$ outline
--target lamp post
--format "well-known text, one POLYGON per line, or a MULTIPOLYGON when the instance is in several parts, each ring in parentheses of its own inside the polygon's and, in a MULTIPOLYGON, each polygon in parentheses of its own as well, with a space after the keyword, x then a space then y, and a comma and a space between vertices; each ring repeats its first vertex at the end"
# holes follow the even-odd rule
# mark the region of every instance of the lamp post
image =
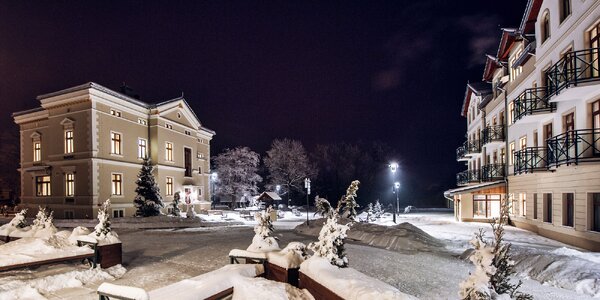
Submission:
MULTIPOLYGON (((277 186, 275 187, 277 195, 279 196, 280 191, 281 187, 281 185, 277 184, 279 185, 275 185, 277 186)), ((282 200, 277 200, 280 201, 282 200)))
MULTIPOLYGON (((393 187, 393 191, 396 195, 396 207, 393 213, 393 222, 396 223, 396 214, 399 210, 399 202, 398 193, 397 189, 399 189, 399 183, 397 182, 395 182, 393 187), (397 188, 396 186, 397 184, 397 188)), ((394 181, 396 178, 396 173, 398 169, 398 163, 394 162, 393 162, 389 164, 389 166, 393 176, 394 176, 394 181)))
POLYGON ((400 213, 399 212, 399 194, 400 184, 399 182, 395 182, 394 185, 394 191, 396 195, 396 212, 394 215, 394 223, 396 223, 396 213, 400 213))
POLYGON ((215 194, 215 186, 218 176, 216 172, 212 172, 210 176, 210 180, 212 184, 211 195, 211 204, 214 209, 215 202, 214 200, 215 194))
POLYGON ((311 182, 309 178, 305 178, 304 183, 305 183, 305 187, 307 190, 306 200, 307 206, 306 217, 307 215, 307 227, 309 224, 309 200, 310 188, 310 184, 311 182))

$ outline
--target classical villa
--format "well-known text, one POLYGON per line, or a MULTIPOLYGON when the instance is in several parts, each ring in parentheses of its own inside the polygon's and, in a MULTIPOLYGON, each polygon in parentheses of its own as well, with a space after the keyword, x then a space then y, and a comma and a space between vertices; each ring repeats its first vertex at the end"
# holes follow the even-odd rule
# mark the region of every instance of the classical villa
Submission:
POLYGON ((20 126, 20 150, 21 198, 24 207, 32 208, 29 213, 35 213, 38 206, 50 207, 56 218, 95 218, 98 206, 107 199, 111 199, 112 217, 134 216, 135 210, 133 204, 137 176, 144 158, 149 157, 155 166, 155 177, 166 205, 173 201, 174 192, 188 193, 200 205, 210 205, 209 174, 210 141, 215 133, 203 126, 183 97, 155 104, 150 104, 137 100, 126 88, 121 92, 114 91, 95 83, 92 82, 37 97, 42 107, 12 114, 15 122, 20 126))
POLYGON ((519 27, 502 30, 497 54, 487 56, 482 82, 469 83, 463 103, 462 115, 467 118, 467 137, 463 145, 457 149, 457 160, 466 162, 467 170, 457 174, 457 188, 446 192, 446 196, 454 198, 456 219, 464 221, 485 221, 498 216, 501 201, 509 201, 511 223, 544 236, 600 252, 600 1, 558 0, 529 0, 519 27))

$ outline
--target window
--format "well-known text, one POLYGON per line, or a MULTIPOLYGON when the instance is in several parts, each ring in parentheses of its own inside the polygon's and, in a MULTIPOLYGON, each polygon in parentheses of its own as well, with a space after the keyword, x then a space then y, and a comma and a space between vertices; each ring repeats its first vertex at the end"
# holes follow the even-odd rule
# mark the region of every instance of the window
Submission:
POLYGON ((168 123, 166 123, 165 126, 167 129, 173 129, 172 125, 168 123))
POLYGON ((538 132, 536 129, 533 133, 533 147, 538 147, 538 132))
POLYGON ((591 207, 590 211, 592 216, 591 217, 591 227, 590 225, 591 230, 600 232, 600 193, 592 193, 591 196, 591 207))
POLYGON ((143 159, 147 157, 147 140, 140 138, 138 138, 138 158, 143 159))
POLYGON ((509 159, 509 165, 513 165, 514 164, 515 152, 515 143, 513 142, 511 142, 509 146, 509 152, 510 150, 509 159))
POLYGON ((66 131, 65 132, 65 141, 64 148, 65 154, 73 153, 74 151, 74 137, 73 130, 68 130, 66 131))
POLYGON ((72 173, 67 173, 65 176, 65 196, 71 197, 69 196, 74 196, 75 182, 75 175, 72 173))
POLYGON ((110 114, 117 117, 121 117, 121 112, 113 109, 111 109, 110 112, 110 114))
POLYGON ((509 197, 511 205, 510 210, 509 209, 510 214, 516 215, 517 213, 518 205, 519 205, 517 197, 516 198, 514 194, 509 194, 509 197))
POLYGON ((518 49, 513 55, 510 59, 509 63, 510 71, 510 80, 513 81, 522 73, 522 66, 515 66, 515 63, 518 58, 522 55, 523 49, 524 48, 520 47, 518 49))
POLYGON ((173 194, 173 177, 166 177, 166 195, 168 196, 172 196, 173 194))
MULTIPOLYGON (((553 135, 553 124, 551 123, 544 125, 544 140, 546 140, 552 137, 553 135)), ((546 143, 546 148, 547 146, 547 141, 546 143)))
POLYGON ((169 161, 173 161, 173 144, 170 142, 166 142, 165 145, 165 160, 169 161))
POLYGON ((121 133, 111 132, 111 154, 121 155, 121 133))
POLYGON ((599 53, 598 48, 600 48, 600 21, 589 31, 589 40, 590 48, 594 49, 590 55, 591 68, 590 69, 591 73, 591 77, 596 77, 600 76, 600 70, 599 53))
POLYGON ((571 0, 560 0, 560 22, 562 23, 571 13, 571 0))
POLYGON ((122 174, 113 173, 112 175, 111 173, 112 189, 112 195, 116 195, 118 196, 122 195, 122 174))
POLYGON ((564 131, 566 132, 575 130, 574 129, 574 113, 570 113, 564 116, 564 131))
POLYGON ((124 210, 122 209, 114 209, 112 210, 113 214, 113 218, 120 218, 124 217, 124 210))
POLYGON ((191 132, 187 130, 185 130, 185 134, 187 135, 191 135, 191 132))
POLYGON ((500 213, 500 195, 488 194, 478 194, 473 196, 473 214, 474 218, 490 218, 499 217, 500 213))
POLYGON ((520 150, 522 150, 526 148, 527 144, 527 138, 528 137, 524 136, 519 139, 520 150))
POLYGON ((198 168, 198 173, 201 174, 202 174, 202 168, 200 165, 198 168))
POLYGON ((505 148, 501 148, 500 151, 500 155, 501 163, 503 164, 507 163, 506 162, 505 158, 506 160, 505 148))
POLYGON ((563 225, 573 227, 574 225, 574 193, 564 193, 563 196, 563 225))
POLYGON ((185 176, 187 177, 191 177, 192 175, 192 168, 191 149, 189 148, 184 148, 184 158, 185 176))
POLYGON ((508 105, 508 124, 511 125, 514 121, 514 103, 512 100, 508 105))
POLYGON ((526 193, 520 193, 519 196, 521 205, 520 208, 520 212, 521 216, 525 217, 526 215, 526 210, 527 204, 526 197, 526 193))
POLYGON ((39 196, 50 196, 51 194, 51 177, 49 176, 37 176, 36 179, 36 195, 39 196))
POLYGON ((74 217, 74 212, 72 211, 64 211, 64 215, 65 219, 73 219, 74 217))
POLYGON ((142 125, 147 125, 147 120, 139 118, 138 119, 138 123, 142 125))
POLYGON ((541 25, 541 42, 544 43, 549 37, 550 39, 550 19, 549 12, 545 12, 542 18, 541 25))
POLYGON ((39 141, 37 141, 33 143, 34 152, 33 155, 33 161, 39 162, 40 160, 41 162, 41 150, 42 152, 41 146, 41 142, 39 141))
POLYGON ((533 195, 533 217, 534 219, 538 219, 538 211, 537 213, 538 207, 538 195, 539 194, 535 193, 533 195))
POLYGON ((550 193, 544 193, 543 196, 543 216, 544 222, 552 223, 553 208, 552 199, 552 194, 550 193))

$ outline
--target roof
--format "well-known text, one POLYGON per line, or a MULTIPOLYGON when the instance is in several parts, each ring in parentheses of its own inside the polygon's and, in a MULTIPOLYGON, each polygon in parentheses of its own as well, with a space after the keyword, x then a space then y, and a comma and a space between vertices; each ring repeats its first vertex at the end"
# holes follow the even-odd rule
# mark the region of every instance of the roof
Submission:
POLYGON ((463 101, 463 105, 461 111, 461 116, 465 117, 467 113, 468 107, 470 103, 470 99, 472 94, 476 94, 477 96, 481 96, 483 97, 492 93, 492 85, 489 83, 481 81, 479 82, 467 83, 464 100, 463 101))
POLYGON ((502 28, 502 34, 497 54, 497 57, 499 61, 503 62, 507 61, 511 49, 515 42, 516 41, 520 40, 520 36, 518 30, 514 28, 502 28))
POLYGON ((482 100, 479 105, 479 108, 482 109, 493 99, 493 94, 489 94, 482 98, 482 100))
POLYGON ((259 200, 261 200, 265 198, 270 198, 270 200, 277 201, 283 200, 282 199, 277 193, 273 192, 264 192, 256 198, 259 200))
POLYGON ((529 34, 535 32, 535 23, 541 7, 543 0, 529 0, 526 7, 521 23, 519 27, 519 31, 523 34, 529 34))
POLYGON ((13 118, 19 116, 28 114, 36 112, 44 111, 44 108, 40 107, 36 108, 35 108, 27 110, 16 112, 15 111, 12 115, 13 118))
POLYGON ((493 78, 493 76, 498 67, 501 67, 501 64, 497 58, 491 55, 486 55, 486 61, 482 80, 484 81, 491 82, 493 78))
POLYGON ((492 182, 489 182, 458 188, 445 191, 444 194, 446 196, 452 196, 463 193, 477 191, 485 188, 489 188, 504 185, 506 183, 503 181, 496 181, 492 182))

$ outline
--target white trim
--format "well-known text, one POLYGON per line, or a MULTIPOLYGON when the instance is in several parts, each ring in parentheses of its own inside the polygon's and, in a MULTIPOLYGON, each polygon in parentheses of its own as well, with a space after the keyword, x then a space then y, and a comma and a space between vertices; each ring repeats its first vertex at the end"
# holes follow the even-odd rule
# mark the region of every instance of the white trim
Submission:
POLYGON ((109 141, 109 147, 110 145, 109 153, 110 155, 115 156, 123 157, 123 149, 124 135, 120 132, 112 130, 110 130, 109 141), (113 148, 113 141, 112 137, 113 133, 118 134, 119 134, 119 153, 114 153, 113 148))
POLYGON ((117 172, 111 172, 110 180, 109 181, 111 189, 110 193, 110 197, 113 198, 123 198, 124 196, 123 187, 124 177, 123 173, 117 172), (120 182, 119 180, 120 186, 120 194, 114 194, 115 191, 113 189, 113 175, 120 175, 120 182))
POLYGON ((175 162, 174 149, 175 151, 174 143, 169 141, 167 141, 165 140, 164 148, 163 149, 165 150, 164 154, 165 156, 163 157, 165 161, 166 162, 173 163, 175 162), (168 154, 167 145, 167 144, 171 144, 171 158, 169 161, 168 157, 167 152, 168 154))

